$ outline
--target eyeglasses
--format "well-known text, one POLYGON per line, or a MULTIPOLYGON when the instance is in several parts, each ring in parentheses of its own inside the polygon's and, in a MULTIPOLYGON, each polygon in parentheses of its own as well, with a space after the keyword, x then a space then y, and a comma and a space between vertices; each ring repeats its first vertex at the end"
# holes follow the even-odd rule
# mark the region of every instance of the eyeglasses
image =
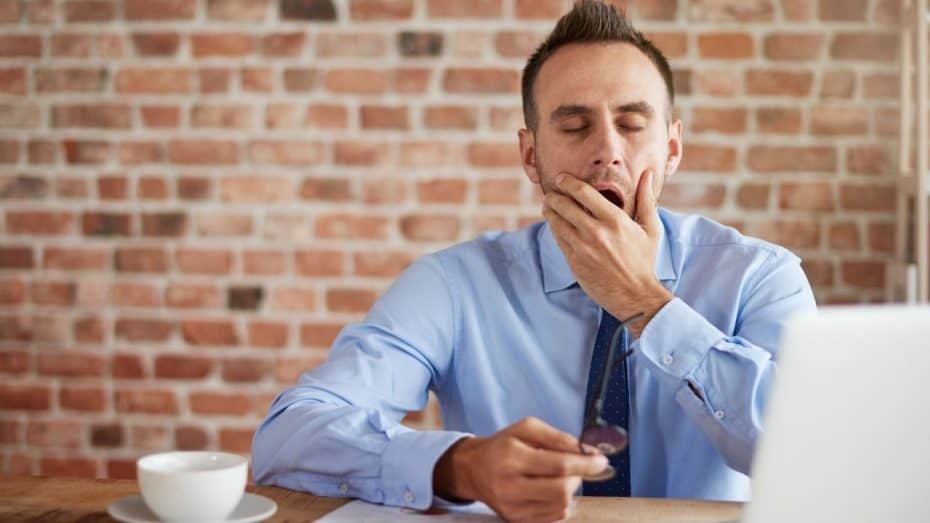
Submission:
MULTIPOLYGON (((591 403, 587 406, 585 423, 579 443, 581 453, 589 454, 585 446, 595 447, 606 456, 614 455, 624 450, 628 444, 628 434, 625 428, 611 424, 602 418, 602 413, 609 379, 626 359, 634 352, 632 349, 623 351, 620 355, 614 358, 618 343, 621 339, 624 350, 627 345, 627 324, 641 317, 644 313, 639 313, 620 321, 612 337, 609 347, 606 366, 601 376, 591 403)), ((596 474, 583 477, 587 481, 605 481, 614 477, 617 471, 609 464, 605 469, 596 474)))

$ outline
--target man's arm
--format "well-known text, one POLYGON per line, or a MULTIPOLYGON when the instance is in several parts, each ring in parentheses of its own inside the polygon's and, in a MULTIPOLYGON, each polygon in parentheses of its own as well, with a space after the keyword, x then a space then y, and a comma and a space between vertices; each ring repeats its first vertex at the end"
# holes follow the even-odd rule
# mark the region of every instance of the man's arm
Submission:
POLYGON ((455 338, 454 301, 438 258, 428 255, 410 266, 375 305, 362 323, 346 326, 334 343, 327 363, 303 375, 297 384, 278 396, 253 440, 253 468, 256 482, 332 496, 351 496, 378 503, 425 508, 432 503, 432 469, 446 449, 467 434, 448 431, 416 431, 399 424, 405 414, 425 407, 429 387, 440 383, 448 370, 455 338))
POLYGON ((757 279, 746 291, 747 298, 741 306, 732 335, 727 335, 679 298, 669 301, 644 328, 642 335, 633 345, 657 378, 676 390, 675 397, 686 413, 703 431, 733 469, 748 474, 756 442, 762 431, 761 420, 770 384, 778 367, 771 355, 777 347, 785 321, 793 314, 814 312, 816 307, 809 284, 796 258, 788 254, 780 256, 772 255, 756 273, 757 279))

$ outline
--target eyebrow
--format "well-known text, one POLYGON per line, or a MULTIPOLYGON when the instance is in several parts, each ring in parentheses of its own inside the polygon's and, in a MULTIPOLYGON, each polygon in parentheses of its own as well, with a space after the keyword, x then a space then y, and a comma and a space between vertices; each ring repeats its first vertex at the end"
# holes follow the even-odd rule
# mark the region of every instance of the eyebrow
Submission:
MULTIPOLYGON (((560 119, 572 116, 592 114, 593 110, 591 107, 578 104, 569 104, 567 105, 561 105, 551 112, 550 117, 550 122, 554 122, 560 119)), ((652 118, 655 112, 651 105, 645 101, 636 101, 619 106, 614 111, 621 113, 637 113, 647 118, 652 118)))

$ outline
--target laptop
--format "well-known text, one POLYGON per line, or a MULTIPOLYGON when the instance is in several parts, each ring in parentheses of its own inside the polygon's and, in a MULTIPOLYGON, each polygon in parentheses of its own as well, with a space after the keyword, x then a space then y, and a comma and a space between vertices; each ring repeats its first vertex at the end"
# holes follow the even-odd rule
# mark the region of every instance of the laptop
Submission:
POLYGON ((764 428, 752 467, 752 496, 740 521, 747 523, 824 522, 930 522, 930 307, 901 306, 823 307, 817 315, 794 318, 788 322, 782 342, 777 373, 766 410, 764 428))

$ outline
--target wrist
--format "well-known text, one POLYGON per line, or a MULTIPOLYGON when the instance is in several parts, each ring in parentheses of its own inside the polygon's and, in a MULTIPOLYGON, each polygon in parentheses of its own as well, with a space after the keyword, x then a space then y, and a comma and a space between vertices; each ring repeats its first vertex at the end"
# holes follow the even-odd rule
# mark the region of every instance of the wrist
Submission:
POLYGON ((456 442, 440 457, 434 469, 433 480, 433 489, 435 494, 451 501, 459 502, 472 501, 477 499, 472 486, 473 482, 470 467, 469 450, 473 448, 479 438, 475 437, 466 437, 456 442))

